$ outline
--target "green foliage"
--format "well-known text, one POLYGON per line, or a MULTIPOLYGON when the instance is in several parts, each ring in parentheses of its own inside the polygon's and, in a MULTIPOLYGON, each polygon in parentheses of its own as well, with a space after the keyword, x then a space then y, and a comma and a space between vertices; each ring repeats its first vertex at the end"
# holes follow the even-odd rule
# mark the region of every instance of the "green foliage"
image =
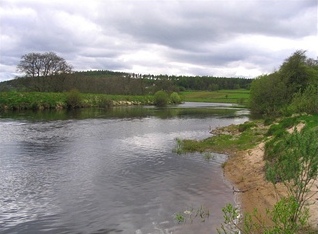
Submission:
POLYGON ((270 118, 265 118, 264 121, 264 126, 268 126, 274 123, 275 119, 276 118, 268 117, 270 118))
MULTIPOLYGON (((118 95, 140 95, 153 94, 160 89, 170 93, 188 90, 217 90, 224 89, 235 90, 239 88, 247 89, 252 81, 251 79, 239 78, 234 78, 198 76, 187 76, 149 75, 135 74, 103 70, 97 71, 79 71, 71 73, 57 72, 52 73, 32 71, 28 72, 27 77, 19 78, 3 82, 0 82, 0 91, 8 91, 12 90, 32 92, 33 91, 44 92, 63 92, 74 88, 78 89, 81 93, 107 94, 118 95)), ((37 57, 42 55, 33 53, 31 57, 37 57)))
POLYGON ((185 214, 183 214, 179 212, 180 213, 176 213, 174 218, 177 223, 185 223, 186 219, 187 218, 183 215, 185 214))
POLYGON ((108 98, 104 96, 101 96, 98 100, 97 105, 99 106, 97 107, 104 108, 110 108, 114 105, 113 104, 112 100, 111 100, 108 98))
POLYGON ((314 181, 318 176, 318 132, 317 130, 308 130, 304 129, 302 132, 294 131, 294 133, 286 135, 283 139, 278 140, 273 144, 279 148, 279 155, 273 150, 267 153, 269 159, 266 166, 266 179, 275 184, 280 180, 288 190, 289 196, 295 198, 299 205, 295 211, 293 217, 293 222, 299 222, 299 215, 301 211, 305 206, 308 200, 307 193, 313 185, 314 181))
POLYGON ((170 98, 170 102, 173 104, 180 104, 182 102, 181 98, 177 92, 173 92, 172 94, 171 92, 170 98))
MULTIPOLYGON (((71 92, 56 93, 40 92, 18 92, 12 91, 10 92, 0 92, 0 110, 27 110, 60 109, 64 109, 68 107, 66 102, 71 92)), ((129 105, 146 105, 153 104, 153 96, 121 95, 92 94, 86 94, 80 93, 81 103, 81 107, 91 107, 110 108, 115 100, 115 102, 131 103, 129 105)))
POLYGON ((175 148, 174 150, 173 148, 173 152, 179 154, 180 154, 184 153, 183 140, 179 138, 177 138, 175 139, 177 144, 175 148))
POLYGON ((222 210, 224 215, 224 222, 218 230, 217 228, 218 234, 237 234, 241 233, 248 234, 254 234, 258 233, 267 234, 293 234, 298 233, 301 231, 306 230, 307 225, 309 216, 308 213, 308 209, 303 210, 302 212, 298 213, 298 222, 294 222, 293 218, 295 214, 299 208, 299 204, 297 200, 293 197, 284 197, 276 203, 272 210, 267 210, 266 217, 272 221, 272 225, 265 224, 263 221, 265 217, 261 217, 257 209, 256 209, 251 213, 246 213, 242 216, 240 213, 239 209, 235 207, 231 204, 227 204, 222 210))
POLYGON ((67 108, 70 109, 74 109, 82 107, 82 100, 80 92, 76 89, 72 89, 67 93, 66 100, 67 108))
POLYGON ((275 225, 267 229, 270 229, 265 233, 280 233, 293 234, 298 232, 306 227, 308 222, 309 216, 308 209, 300 210, 300 205, 298 201, 293 197, 284 197, 277 202, 272 210, 268 211, 268 215, 275 225), (298 217, 296 222, 295 217, 298 217))
POLYGON ((167 93, 167 92, 160 90, 161 91, 157 91, 154 95, 154 105, 158 106, 159 107, 163 107, 167 105, 169 101, 169 97, 167 93))
POLYGON ((287 86, 288 88, 289 99, 291 99, 293 94, 299 90, 304 90, 308 84, 308 83, 311 78, 309 72, 308 72, 310 68, 309 67, 306 63, 306 58, 307 60, 305 53, 307 51, 298 50, 291 56, 284 61, 280 68, 279 73, 282 79, 287 86))
POLYGON ((238 128, 239 132, 243 132, 253 127, 255 127, 258 125, 254 122, 246 122, 244 123, 239 125, 238 128))
POLYGON ((288 109, 288 113, 303 113, 305 112, 309 114, 313 114, 318 112, 318 86, 312 85, 308 85, 302 93, 300 89, 297 93, 294 94, 294 95, 290 105, 289 105, 288 109))
POLYGON ((268 136, 282 137, 283 135, 287 133, 286 129, 294 126, 300 122, 298 121, 300 121, 298 117, 285 117, 287 118, 283 118, 280 122, 272 124, 268 130, 266 134, 268 136))
POLYGON ((277 73, 274 73, 270 75, 265 75, 258 78, 253 81, 251 85, 251 93, 250 106, 252 113, 265 114, 263 115, 272 116, 278 115, 281 113, 281 109, 286 105, 287 87, 282 81, 277 73))
POLYGON ((318 113, 317 102, 318 68, 318 64, 317 60, 307 59, 305 55, 305 51, 296 51, 293 55, 286 59, 278 71, 271 74, 262 76, 254 80, 251 85, 251 93, 250 106, 252 113, 259 114, 266 116, 270 116, 291 115, 291 114, 304 112, 309 113, 318 113))
POLYGON ((54 108, 59 109, 65 107, 65 95, 60 93, 43 93, 31 92, 33 93, 18 92, 12 91, 14 92, 0 92, 0 110, 25 110, 29 109, 34 110, 50 109, 54 108))
POLYGON ((240 125, 234 125, 224 128, 224 130, 220 130, 220 133, 214 136, 201 140, 177 139, 177 145, 174 151, 180 154, 190 152, 201 152, 199 153, 208 152, 215 152, 224 153, 232 151, 243 150, 249 149, 254 146, 262 140, 265 133, 263 129, 254 128, 259 123, 256 121, 254 122, 248 122, 244 124, 240 125), (238 134, 241 127, 241 134, 238 134))

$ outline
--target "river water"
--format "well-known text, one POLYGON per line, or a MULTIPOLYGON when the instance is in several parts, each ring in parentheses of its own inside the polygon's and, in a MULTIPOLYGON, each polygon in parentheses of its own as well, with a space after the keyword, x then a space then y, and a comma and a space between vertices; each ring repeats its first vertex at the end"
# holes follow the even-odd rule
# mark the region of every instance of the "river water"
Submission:
POLYGON ((0 113, 0 233, 118 233, 127 234, 182 233, 216 233, 216 229, 222 221, 222 206, 234 200, 231 186, 223 178, 221 165, 226 159, 225 155, 214 154, 210 160, 205 159, 200 153, 181 155, 172 152, 176 145, 176 138, 202 139, 210 136, 209 128, 241 123, 248 119, 246 110, 225 105, 198 103, 186 103, 181 105, 162 109, 151 107, 121 107, 106 111, 90 109, 73 111, 56 111, 0 113), (174 214, 192 209, 196 210, 202 207, 210 211, 210 217, 203 222, 198 218, 183 224, 175 223, 174 214))

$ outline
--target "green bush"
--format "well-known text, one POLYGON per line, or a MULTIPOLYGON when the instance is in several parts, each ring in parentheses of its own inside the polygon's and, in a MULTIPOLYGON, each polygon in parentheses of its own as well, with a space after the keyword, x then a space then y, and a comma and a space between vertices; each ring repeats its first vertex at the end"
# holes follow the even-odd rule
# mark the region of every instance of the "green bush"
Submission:
POLYGON ((66 96, 66 104, 68 109, 73 109, 82 107, 82 99, 80 93, 77 89, 73 89, 69 91, 66 96))
POLYGON ((180 104, 181 102, 181 98, 177 92, 173 92, 172 94, 171 92, 170 98, 170 102, 173 104, 180 104))
POLYGON ((107 98, 102 96, 102 98, 101 96, 99 100, 98 98, 98 107, 103 108, 107 108, 105 109, 111 108, 113 104, 112 100, 111 100, 107 98))
POLYGON ((154 105, 159 107, 163 107, 167 105, 169 101, 169 97, 167 93, 167 92, 160 90, 162 91, 157 91, 154 95, 154 105))
POLYGON ((303 93, 300 91, 296 93, 293 97, 292 101, 288 108, 288 112, 291 113, 304 113, 313 114, 318 113, 318 87, 313 85, 309 85, 304 91, 303 93))

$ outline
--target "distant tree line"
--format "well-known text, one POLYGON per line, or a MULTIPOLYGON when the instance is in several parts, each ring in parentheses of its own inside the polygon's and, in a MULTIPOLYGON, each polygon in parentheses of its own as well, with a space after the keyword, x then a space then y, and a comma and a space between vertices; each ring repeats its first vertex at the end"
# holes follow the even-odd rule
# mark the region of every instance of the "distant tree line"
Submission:
POLYGON ((30 53, 22 56, 20 62, 17 66, 17 70, 25 74, 24 76, 8 81, 0 83, 0 91, 12 90, 23 91, 54 92, 59 92, 68 91, 72 89, 76 89, 84 93, 96 93, 115 94, 136 95, 153 94, 161 89, 169 93, 190 90, 202 90, 213 91, 223 89, 249 89, 252 79, 236 78, 232 78, 205 76, 174 76, 162 75, 140 74, 111 71, 107 70, 87 71, 82 71, 72 72, 72 67, 62 58, 52 52, 42 53, 30 53))
POLYGON ((270 74, 260 76, 251 83, 251 98, 250 108, 253 113, 269 116, 289 115, 296 113, 312 113, 310 114, 318 113, 318 59, 309 58, 305 55, 305 51, 299 50, 285 60, 278 70, 270 74))

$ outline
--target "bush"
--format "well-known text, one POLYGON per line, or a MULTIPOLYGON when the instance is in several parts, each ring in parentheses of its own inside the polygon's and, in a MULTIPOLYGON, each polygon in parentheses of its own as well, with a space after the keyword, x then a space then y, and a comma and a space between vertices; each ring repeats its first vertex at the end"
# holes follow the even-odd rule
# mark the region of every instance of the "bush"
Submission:
POLYGON ((154 95, 154 105, 159 107, 163 107, 167 105, 169 101, 169 97, 167 93, 166 92, 161 90, 162 91, 157 91, 154 95))
POLYGON ((98 101, 98 107, 103 108, 109 109, 110 108, 114 105, 113 104, 112 100, 109 99, 105 97, 100 97, 100 99, 98 101))
POLYGON ((66 96, 66 104, 68 109, 72 109, 79 108, 82 106, 82 101, 80 93, 77 89, 73 89, 69 91, 66 96))
POLYGON ((318 113, 318 101, 317 97, 318 93, 318 87, 313 85, 309 85, 304 91, 302 94, 301 91, 297 92, 293 97, 292 101, 287 110, 291 113, 301 113, 305 112, 306 113, 313 114, 318 113))
POLYGON ((173 92, 172 94, 171 92, 170 98, 170 102, 173 104, 180 104, 181 103, 181 99, 178 93, 177 92, 173 92))

